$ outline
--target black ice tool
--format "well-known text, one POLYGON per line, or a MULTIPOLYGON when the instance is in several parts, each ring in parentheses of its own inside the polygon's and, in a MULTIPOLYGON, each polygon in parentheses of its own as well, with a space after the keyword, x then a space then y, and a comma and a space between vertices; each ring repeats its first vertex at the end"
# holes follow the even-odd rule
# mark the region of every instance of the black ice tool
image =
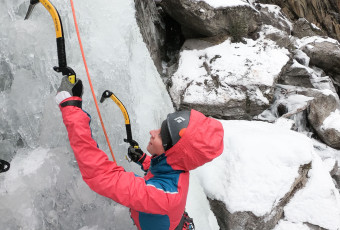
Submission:
POLYGON ((25 17, 25 20, 29 19, 29 18, 35 7, 38 3, 41 3, 46 9, 50 14, 53 20, 55 26, 56 38, 57 45, 58 61, 59 66, 52 67, 57 73, 61 72, 64 76, 67 76, 69 81, 71 84, 75 84, 76 80, 76 74, 72 68, 67 66, 66 54, 64 38, 64 34, 61 19, 57 10, 52 4, 49 0, 30 0, 30 3, 29 8, 25 17))

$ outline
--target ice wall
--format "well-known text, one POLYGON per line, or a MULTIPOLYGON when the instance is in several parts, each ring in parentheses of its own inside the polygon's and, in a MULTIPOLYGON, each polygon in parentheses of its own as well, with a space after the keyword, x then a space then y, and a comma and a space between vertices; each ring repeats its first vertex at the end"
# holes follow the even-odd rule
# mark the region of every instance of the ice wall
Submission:
MULTIPOLYGON (((62 76, 53 71, 52 67, 58 65, 56 47, 54 25, 49 14, 41 4, 37 5, 29 20, 24 19, 30 0, 1 0, 0 5, 0 158, 11 162, 11 168, 8 172, 0 174, 0 229, 134 229, 126 208, 117 205, 113 202, 92 192, 82 180, 76 163, 68 142, 67 134, 54 98, 62 76)), ((135 20, 134 0, 104 0, 100 1, 82 0, 74 0, 81 35, 89 68, 98 100, 105 89, 113 91, 126 106, 130 116, 133 130, 133 136, 145 150, 149 137, 148 131, 159 127, 166 114, 173 110, 169 97, 144 44, 135 20)), ((84 83, 83 109, 92 115, 92 126, 93 135, 101 148, 110 155, 100 125, 83 65, 74 27, 70 4, 68 0, 52 0, 53 5, 57 8, 62 19, 65 36, 68 65, 76 71, 77 75, 84 83)), ((139 172, 136 167, 126 161, 125 156, 127 145, 123 141, 125 134, 124 119, 118 107, 111 101, 107 100, 100 107, 117 161, 128 170, 139 172)))

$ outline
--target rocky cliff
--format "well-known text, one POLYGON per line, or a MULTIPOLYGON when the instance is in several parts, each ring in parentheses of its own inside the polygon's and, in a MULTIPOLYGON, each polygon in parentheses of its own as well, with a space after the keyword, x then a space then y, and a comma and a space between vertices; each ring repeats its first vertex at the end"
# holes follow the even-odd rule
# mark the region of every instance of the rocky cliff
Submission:
POLYGON ((309 22, 314 24, 326 32, 328 36, 336 39, 340 41, 340 1, 338 0, 288 0, 284 1, 280 0, 259 0, 258 2, 269 4, 273 4, 277 5, 281 7, 283 12, 293 21, 303 18, 307 19, 309 22))
MULTIPOLYGON (((331 148, 340 149, 340 109, 339 97, 340 75, 340 43, 340 14, 340 0, 282 1, 277 0, 243 1, 241 5, 213 7, 205 1, 179 0, 160 1, 143 1, 144 7, 137 3, 137 16, 140 20, 141 31, 156 65, 163 62, 163 66, 159 70, 166 83, 175 108, 179 110, 194 108, 207 115, 222 119, 259 120, 273 123, 290 122, 292 130, 306 134, 313 139, 324 143, 331 148), (165 58, 164 51, 169 43, 166 39, 158 42, 151 38, 162 37, 167 29, 175 25, 177 30, 167 30, 178 35, 173 36, 184 40, 177 43, 178 50, 165 58), (170 25, 163 20, 165 30, 155 30, 156 21, 150 22, 150 18, 158 14, 161 19, 167 17, 173 20, 170 25), (145 16, 145 8, 153 9, 151 16, 145 16)), ((314 166, 307 164, 300 167, 299 176, 284 197, 273 207, 272 211, 262 216, 257 216, 250 212, 229 212, 226 204, 219 200, 210 199, 210 204, 216 215, 221 229, 273 229, 277 223, 285 218, 284 209, 295 193, 303 187, 308 179, 308 170, 314 166)), ((312 220, 306 222, 310 229, 328 229, 328 227, 312 220)), ((337 164, 333 162, 333 174, 334 182, 339 189, 338 176, 340 172, 337 164)))

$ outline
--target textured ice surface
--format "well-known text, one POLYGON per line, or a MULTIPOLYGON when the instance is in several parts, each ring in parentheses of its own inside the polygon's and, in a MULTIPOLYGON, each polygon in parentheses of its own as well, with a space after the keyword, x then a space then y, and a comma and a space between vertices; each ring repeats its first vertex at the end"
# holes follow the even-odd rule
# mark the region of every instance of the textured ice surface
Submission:
MULTIPOLYGON (((58 108, 53 99, 61 80, 61 75, 53 71, 52 67, 58 65, 54 25, 48 11, 39 3, 28 21, 23 21, 29 4, 29 0, 1 0, 0 5, 0 151, 0 158, 11 162, 11 170, 0 175, 0 229, 135 229, 129 216, 128 209, 118 205, 114 202, 92 192, 82 180, 72 152, 69 146, 67 134, 58 108)), ((99 1, 75 0, 76 13, 95 92, 98 100, 103 91, 108 89, 114 92, 125 105, 130 115, 134 138, 145 148, 149 138, 148 131, 159 127, 166 114, 173 110, 169 97, 152 61, 140 34, 135 18, 134 0, 99 1)), ((95 108, 83 65, 75 30, 69 0, 52 0, 53 5, 57 8, 62 19, 65 36, 68 65, 73 68, 84 83, 83 109, 90 113, 92 117, 91 127, 95 138, 101 148, 109 153, 95 108)), ((117 161, 128 170, 140 171, 125 160, 126 145, 122 139, 126 137, 123 115, 117 106, 108 99, 100 107, 117 161)))

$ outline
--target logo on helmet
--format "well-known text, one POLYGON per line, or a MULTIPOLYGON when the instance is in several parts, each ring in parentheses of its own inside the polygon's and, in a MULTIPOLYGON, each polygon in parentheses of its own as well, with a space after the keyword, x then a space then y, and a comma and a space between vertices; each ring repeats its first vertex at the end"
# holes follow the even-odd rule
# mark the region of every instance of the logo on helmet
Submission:
POLYGON ((180 116, 181 117, 178 117, 174 119, 177 123, 180 123, 186 120, 184 118, 180 116))

